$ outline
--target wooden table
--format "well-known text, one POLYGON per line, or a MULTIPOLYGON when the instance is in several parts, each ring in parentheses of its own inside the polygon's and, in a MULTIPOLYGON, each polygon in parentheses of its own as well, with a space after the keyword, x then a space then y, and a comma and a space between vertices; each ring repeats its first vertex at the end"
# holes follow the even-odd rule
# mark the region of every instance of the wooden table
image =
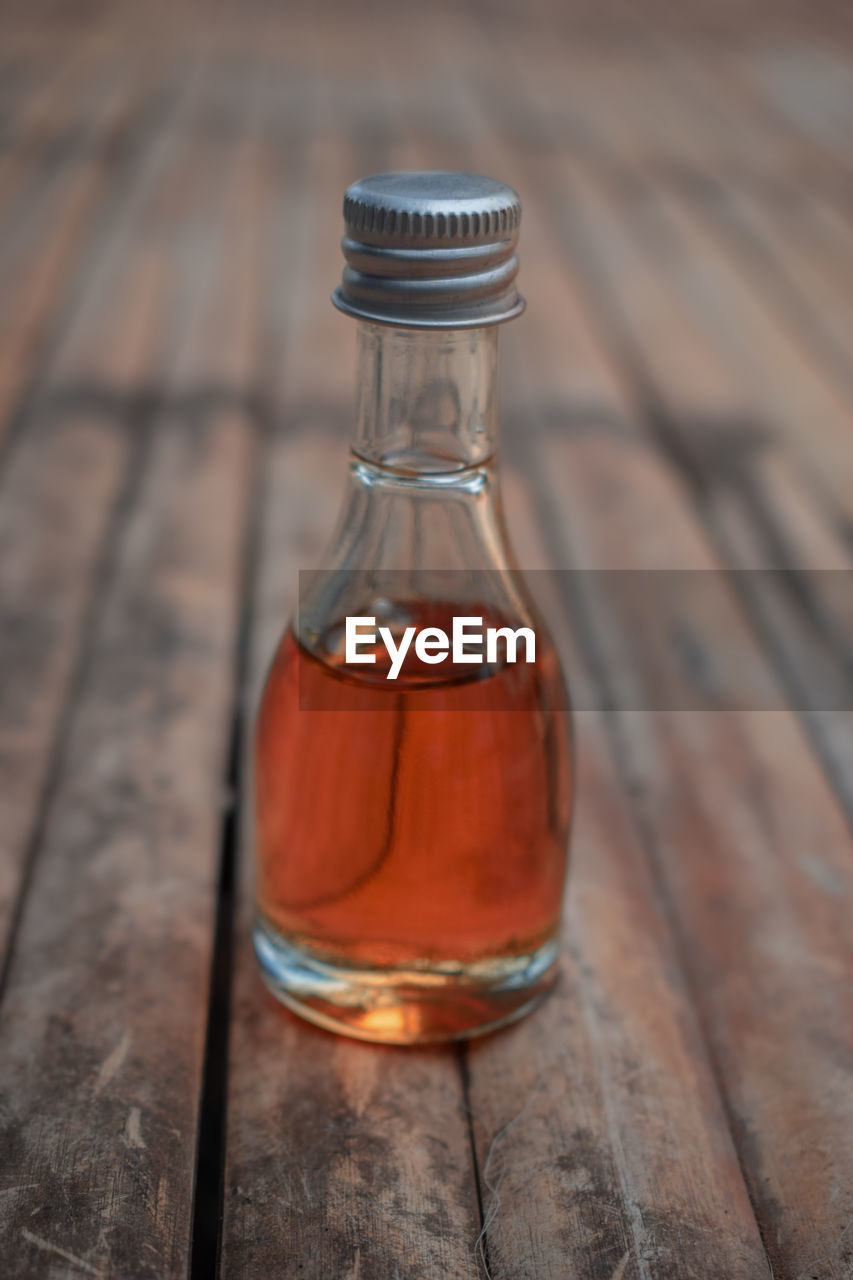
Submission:
POLYGON ((0 1010, 0 1272, 5 1277, 402 1278, 836 1280, 853 1275, 851 555, 853 544, 853 42, 842 6, 621 6, 456 6, 209 9, 30 6, 6 13, 0 50, 0 595, 2 624, 0 936, 6 956, 0 1010), (317 563, 340 501, 353 382, 354 327, 327 303, 339 271, 340 193, 355 176, 383 167, 473 167, 511 180, 523 194, 522 277, 529 314, 505 334, 505 478, 508 519, 524 565, 594 571, 539 578, 579 696, 579 795, 561 982, 551 1000, 517 1028, 465 1046, 409 1052, 344 1041, 296 1021, 263 994, 250 950, 252 858, 246 834, 245 737, 264 668, 293 601, 297 569, 317 563), (713 604, 686 619, 678 593, 629 625, 623 572, 680 571, 687 589, 714 582, 713 604))

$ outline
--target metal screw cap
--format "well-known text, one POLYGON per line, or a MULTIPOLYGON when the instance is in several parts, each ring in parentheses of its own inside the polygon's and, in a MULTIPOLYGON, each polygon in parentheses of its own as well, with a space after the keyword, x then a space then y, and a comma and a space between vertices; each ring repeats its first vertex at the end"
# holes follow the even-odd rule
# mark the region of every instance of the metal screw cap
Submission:
POLYGON ((497 324, 520 314, 525 305, 515 286, 518 264, 515 252, 521 213, 520 198, 510 186, 491 178, 463 172, 413 171, 385 173, 365 178, 351 185, 344 196, 345 235, 341 243, 346 261, 341 284, 331 297, 337 308, 349 314, 379 323, 417 327, 471 327, 497 324))

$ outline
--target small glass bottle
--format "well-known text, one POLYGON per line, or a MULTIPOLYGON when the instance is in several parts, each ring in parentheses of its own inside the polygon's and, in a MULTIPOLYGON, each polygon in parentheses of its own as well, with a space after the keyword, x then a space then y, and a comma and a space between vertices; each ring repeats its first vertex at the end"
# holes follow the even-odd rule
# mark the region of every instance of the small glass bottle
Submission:
POLYGON ((255 804, 259 916, 254 939, 263 979, 284 1004, 327 1028, 368 1039, 404 1043, 467 1037, 497 1027, 526 1013, 546 991, 555 971, 572 797, 571 718, 558 657, 514 564, 503 523, 497 471, 497 326, 524 309, 515 285, 520 201, 510 186, 476 175, 444 172, 381 174, 352 185, 344 200, 346 269, 333 301, 358 321, 358 398, 348 488, 334 541, 321 572, 302 576, 298 613, 272 663, 258 716, 255 746, 255 804), (457 654, 443 651, 439 633, 453 634, 454 619, 475 618, 498 633, 491 653, 475 643, 457 654), (384 626, 396 647, 411 627, 434 644, 410 645, 393 679, 391 653, 376 629, 384 626), (534 661, 510 660, 510 640, 503 628, 535 635, 534 661), (347 650, 347 619, 363 619, 360 648, 347 650))

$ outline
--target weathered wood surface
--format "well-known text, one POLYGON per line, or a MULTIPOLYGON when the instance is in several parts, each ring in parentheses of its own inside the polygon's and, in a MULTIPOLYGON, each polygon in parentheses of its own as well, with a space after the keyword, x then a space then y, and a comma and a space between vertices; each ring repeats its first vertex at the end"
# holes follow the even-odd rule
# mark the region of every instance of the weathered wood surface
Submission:
MULTIPOLYGON (((477 1276, 473 1245, 480 1228, 462 1078, 454 1051, 416 1051, 411 1054, 337 1041, 287 1015, 260 987, 249 939, 252 920, 250 814, 244 813, 229 1077, 223 1275, 248 1276, 300 1270, 304 1275, 477 1276)), ((253 709, 284 619, 294 606, 298 569, 321 555, 335 517, 344 478, 346 437, 333 427, 347 405, 353 374, 351 360, 329 365, 328 302, 313 287, 318 274, 334 261, 339 219, 337 179, 347 160, 338 143, 323 140, 311 143, 278 176, 282 270, 293 283, 281 335, 287 363, 273 375, 280 379, 280 409, 285 427, 271 447, 263 493, 253 597, 249 607, 252 640, 247 677, 250 690, 246 705, 253 709), (302 267, 291 234, 292 175, 297 164, 310 180, 302 267), (331 423, 318 420, 316 389, 320 381, 333 409, 331 423)))
POLYGON ((853 841, 853 689, 850 640, 853 491, 853 33, 842 7, 815 6, 558 6, 544 1, 519 14, 499 5, 406 12, 356 7, 210 10, 11 10, 0 18, 0 671, 0 1272, 10 1276, 420 1277, 846 1280, 853 1275, 853 841), (530 568, 685 572, 716 584, 703 613, 677 597, 649 617, 612 572, 541 577, 538 587, 574 678, 580 740, 579 799, 560 986, 539 1013, 503 1034, 463 1048, 408 1052, 346 1042, 299 1023, 262 992, 251 953, 252 886, 248 730, 265 668, 294 598, 297 571, 321 557, 342 489, 354 367, 353 328, 327 302, 339 270, 340 193, 362 171, 398 166, 469 166, 507 176, 525 198, 521 269, 530 312, 504 338, 506 505, 521 561, 530 568))

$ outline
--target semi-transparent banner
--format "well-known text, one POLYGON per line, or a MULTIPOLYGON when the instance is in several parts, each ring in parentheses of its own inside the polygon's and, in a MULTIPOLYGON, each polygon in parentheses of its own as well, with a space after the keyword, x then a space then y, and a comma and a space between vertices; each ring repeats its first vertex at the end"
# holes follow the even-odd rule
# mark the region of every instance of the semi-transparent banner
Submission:
POLYGON ((301 571, 296 614, 276 659, 279 674, 301 710, 378 712, 397 709, 403 697, 412 708, 439 712, 526 709, 538 699, 548 705, 600 710, 795 709, 837 711, 853 709, 853 572, 841 570, 642 571, 538 570, 521 573, 490 570, 343 570, 301 571))

